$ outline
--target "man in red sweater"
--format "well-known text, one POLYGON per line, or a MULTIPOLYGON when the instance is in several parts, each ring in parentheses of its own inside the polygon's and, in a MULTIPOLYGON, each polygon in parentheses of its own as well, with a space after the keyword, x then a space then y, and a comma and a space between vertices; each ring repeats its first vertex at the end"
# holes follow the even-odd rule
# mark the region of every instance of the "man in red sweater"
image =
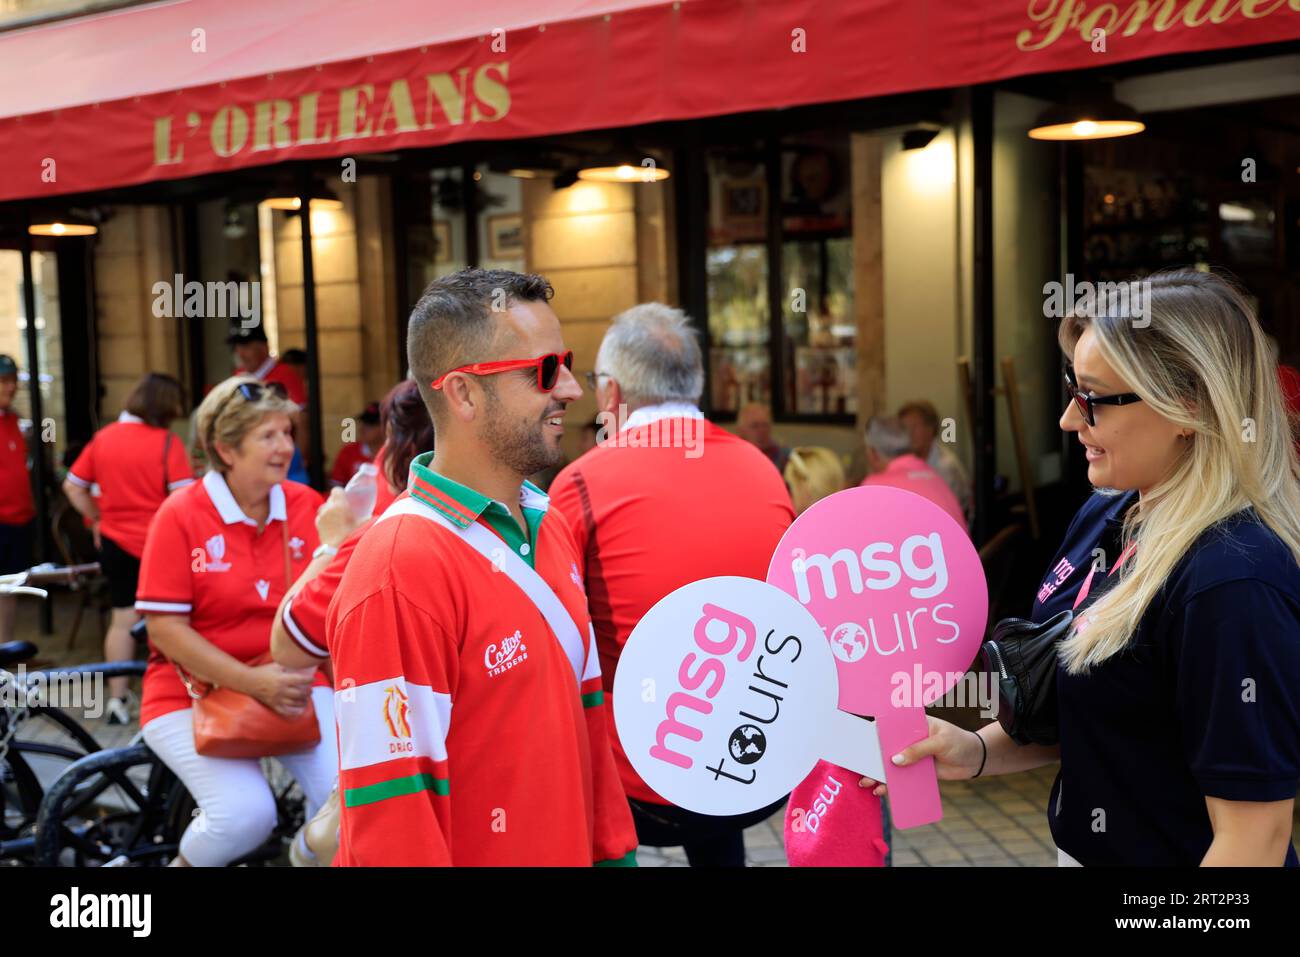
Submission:
MULTIPOLYGON (((566 517, 582 558, 572 574, 585 583, 600 655, 606 702, 610 701, 619 654, 636 624, 657 601, 683 585, 708 577, 728 575, 764 579, 774 548, 794 517, 790 498, 780 475, 756 446, 704 420, 697 406, 704 380, 701 351, 689 319, 681 310, 650 302, 615 316, 598 352, 595 370, 589 374, 604 424, 596 447, 565 468, 550 487, 551 501, 566 517)), ((744 866, 743 828, 764 818, 776 807, 739 818, 712 818, 672 806, 639 779, 610 726, 616 756, 641 843, 653 846, 683 846, 692 866, 744 866)))
POLYGON ((526 476, 560 461, 565 407, 581 395, 543 277, 472 268, 438 279, 428 286, 410 317, 407 348, 411 371, 436 427, 437 449, 415 457, 408 487, 359 540, 327 612, 325 638, 334 667, 340 768, 341 824, 337 865, 397 865, 582 866, 635 863, 636 836, 611 755, 599 666, 582 584, 575 572, 579 556, 566 524, 526 476))

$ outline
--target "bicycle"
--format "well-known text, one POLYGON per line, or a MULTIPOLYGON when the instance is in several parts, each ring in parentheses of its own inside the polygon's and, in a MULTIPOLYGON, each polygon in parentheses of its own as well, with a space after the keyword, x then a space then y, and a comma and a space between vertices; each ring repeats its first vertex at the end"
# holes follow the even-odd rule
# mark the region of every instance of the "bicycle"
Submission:
MULTIPOLYGON (((137 734, 127 747, 102 750, 74 761, 44 794, 37 812, 32 858, 38 866, 164 866, 177 854, 182 834, 200 810, 182 783, 137 734), (97 798, 116 786, 116 805, 104 806, 97 798)), ((265 865, 286 862, 289 843, 305 821, 305 801, 296 782, 286 773, 281 776, 263 758, 263 767, 276 803, 277 822, 270 836, 259 849, 232 862, 229 866, 265 865)), ((146 625, 142 620, 131 631, 139 638, 146 637, 146 625)))
MULTIPOLYGON (((29 863, 34 847, 34 831, 44 787, 41 781, 53 779, 78 759, 102 749, 99 741, 55 701, 50 700, 47 685, 61 686, 64 691, 90 674, 99 672, 106 676, 142 674, 143 663, 127 662, 63 669, 38 669, 28 673, 23 666, 34 657, 38 649, 30 642, 20 640, 0 644, 0 863, 29 863), (66 743, 17 739, 20 729, 34 718, 50 723, 66 739, 66 743), (17 667, 18 674, 8 670, 17 667)), ((19 594, 49 597, 42 585, 61 584, 76 588, 81 578, 98 574, 98 563, 72 566, 41 565, 23 572, 0 576, 0 594, 19 594)), ((85 791, 75 794, 79 806, 84 801, 85 791)), ((81 702, 79 686, 76 697, 81 702)))

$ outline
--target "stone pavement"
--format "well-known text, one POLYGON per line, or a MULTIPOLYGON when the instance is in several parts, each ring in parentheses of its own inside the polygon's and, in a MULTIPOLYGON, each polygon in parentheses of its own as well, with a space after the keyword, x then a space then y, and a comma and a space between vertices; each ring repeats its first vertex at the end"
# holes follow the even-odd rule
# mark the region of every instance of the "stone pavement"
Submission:
MULTIPOLYGON (((1056 765, 1038 770, 972 782, 940 782, 945 817, 938 823, 903 831, 893 831, 893 866, 1056 866, 1056 852, 1049 833, 1045 811, 1056 765)), ((784 810, 745 831, 746 859, 749 866, 787 866, 783 841, 784 810)), ((639 866, 687 866, 683 849, 638 847, 637 857, 639 866)))

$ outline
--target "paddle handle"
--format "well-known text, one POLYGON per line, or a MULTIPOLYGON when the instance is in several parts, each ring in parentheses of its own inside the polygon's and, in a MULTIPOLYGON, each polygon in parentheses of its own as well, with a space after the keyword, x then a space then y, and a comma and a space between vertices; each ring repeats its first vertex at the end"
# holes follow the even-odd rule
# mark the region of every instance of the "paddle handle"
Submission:
POLYGON ((908 767, 898 767, 892 763, 892 757, 909 746, 927 737, 929 732, 925 711, 921 708, 891 708, 877 716, 876 720, 890 803, 891 818, 895 827, 905 829, 939 821, 943 815, 934 760, 930 756, 908 767))

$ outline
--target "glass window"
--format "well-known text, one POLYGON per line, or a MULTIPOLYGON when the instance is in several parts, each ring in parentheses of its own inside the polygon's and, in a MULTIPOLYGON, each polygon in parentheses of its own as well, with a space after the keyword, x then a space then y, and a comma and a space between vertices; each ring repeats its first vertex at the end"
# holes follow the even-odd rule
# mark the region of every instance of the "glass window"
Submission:
POLYGON ((767 220, 767 188, 764 163, 761 153, 713 151, 709 154, 710 204, 706 266, 709 314, 710 361, 709 365, 711 402, 714 413, 733 414, 748 401, 771 403, 770 352, 771 323, 768 285, 767 220))
POLYGON ((749 244, 709 249, 707 259, 709 308, 711 396, 713 411, 734 413, 748 401, 770 403, 769 337, 770 333, 767 281, 767 255, 765 246, 749 244))
POLYGON ((427 285, 435 279, 465 268, 469 263, 466 246, 466 237, 463 180, 460 168, 437 168, 408 180, 407 235, 408 290, 413 304, 427 285))
POLYGON ((502 269, 526 273, 526 231, 523 213, 523 181, 516 176, 489 171, 486 166, 481 166, 474 172, 478 213, 478 264, 484 269, 502 269))
POLYGON ((748 401, 770 404, 776 418, 856 415, 857 408, 856 355, 856 317, 853 301, 853 259, 849 147, 847 134, 807 134, 762 147, 711 150, 708 159, 710 202, 706 260, 710 342, 710 391, 714 413, 734 413, 748 401), (770 233, 768 183, 780 179, 779 234, 774 247, 770 233), (769 288, 770 255, 779 248, 781 281, 776 290, 769 288), (773 389, 773 366, 779 362, 781 387, 773 389))

